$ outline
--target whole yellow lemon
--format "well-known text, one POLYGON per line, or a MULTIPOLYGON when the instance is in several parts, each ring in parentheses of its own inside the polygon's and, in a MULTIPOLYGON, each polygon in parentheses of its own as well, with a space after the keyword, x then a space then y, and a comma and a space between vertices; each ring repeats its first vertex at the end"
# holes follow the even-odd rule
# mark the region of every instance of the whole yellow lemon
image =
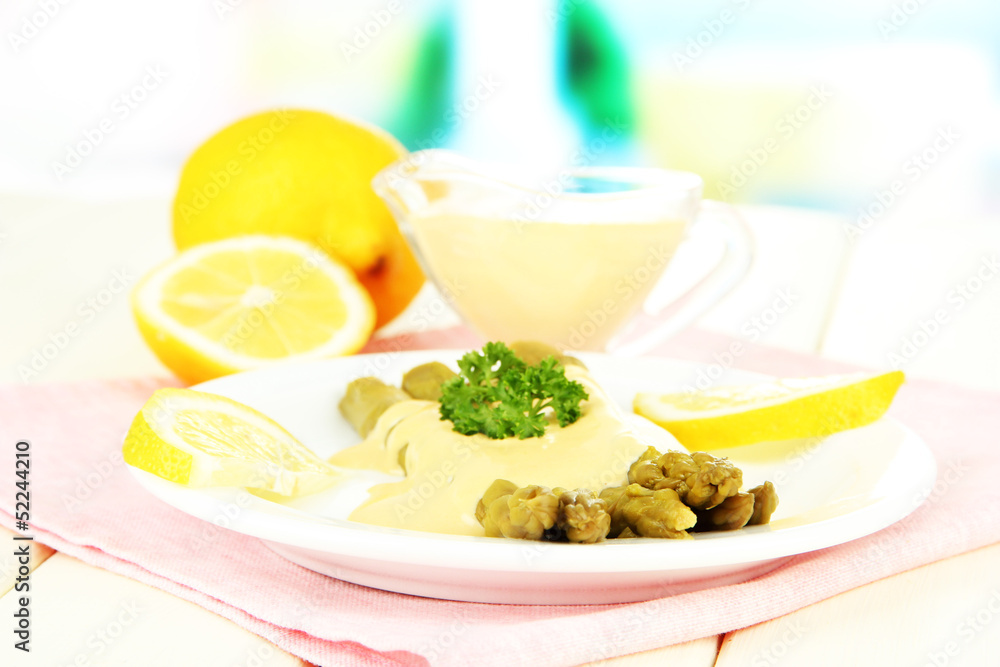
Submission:
POLYGON ((378 171, 406 154, 405 148, 385 131, 318 111, 287 109, 267 111, 242 119, 213 135, 192 154, 183 168, 173 207, 173 235, 178 249, 183 250, 198 244, 248 234, 286 235, 310 241, 350 267, 373 298, 377 312, 376 326, 381 326, 402 311, 419 290, 425 278, 384 203, 374 193, 369 182, 378 171))

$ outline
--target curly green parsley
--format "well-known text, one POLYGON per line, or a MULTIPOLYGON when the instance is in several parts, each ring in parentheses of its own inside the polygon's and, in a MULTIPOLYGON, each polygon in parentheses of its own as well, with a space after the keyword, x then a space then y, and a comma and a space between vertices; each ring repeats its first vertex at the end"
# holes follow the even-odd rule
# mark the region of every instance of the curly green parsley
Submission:
POLYGON ((481 433, 495 439, 517 436, 522 439, 543 435, 548 422, 545 410, 551 410, 562 427, 577 421, 581 413, 580 403, 589 397, 581 383, 567 379, 564 369, 552 355, 530 367, 502 342, 490 342, 485 345, 482 352, 472 351, 464 355, 458 362, 461 374, 444 382, 440 399, 441 420, 452 420, 454 431, 467 435, 481 433))

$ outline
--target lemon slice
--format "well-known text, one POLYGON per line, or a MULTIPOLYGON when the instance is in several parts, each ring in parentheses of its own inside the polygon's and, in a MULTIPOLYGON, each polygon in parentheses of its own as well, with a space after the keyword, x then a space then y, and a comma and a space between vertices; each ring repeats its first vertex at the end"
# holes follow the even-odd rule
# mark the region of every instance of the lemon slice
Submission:
POLYGON ((194 383, 235 372, 252 369, 281 360, 322 358, 353 353, 364 345, 374 328, 375 312, 371 299, 351 271, 311 244, 286 237, 253 235, 200 245, 181 253, 145 277, 133 292, 133 309, 142 336, 165 365, 186 381, 194 383))
POLYGON ((636 413, 660 425, 691 450, 707 450, 745 445, 758 442, 827 436, 836 432, 869 424, 880 418, 888 408, 904 378, 901 370, 877 375, 863 373, 815 378, 788 379, 743 386, 720 387, 694 393, 659 394, 638 393, 632 406, 636 413))
POLYGON ((194 390, 169 388, 156 391, 136 416, 125 438, 122 455, 126 463, 170 481, 190 487, 235 486, 260 490, 283 496, 297 496, 324 490, 339 479, 337 469, 316 456, 273 420, 247 406, 227 398, 194 390))

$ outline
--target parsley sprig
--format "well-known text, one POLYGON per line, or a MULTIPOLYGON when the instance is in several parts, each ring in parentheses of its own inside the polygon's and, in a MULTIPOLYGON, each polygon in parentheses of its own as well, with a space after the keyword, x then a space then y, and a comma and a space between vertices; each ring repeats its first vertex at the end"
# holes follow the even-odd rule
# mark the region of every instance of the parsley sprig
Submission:
POLYGON ((581 383, 567 379, 563 367, 551 356, 530 367, 501 342, 490 342, 485 345, 482 352, 470 351, 458 361, 460 375, 443 383, 440 410, 442 420, 451 420, 455 431, 468 435, 480 432, 494 439, 516 436, 523 439, 542 435, 548 422, 545 410, 551 409, 561 426, 566 426, 576 421, 581 415, 580 403, 589 397, 581 383))

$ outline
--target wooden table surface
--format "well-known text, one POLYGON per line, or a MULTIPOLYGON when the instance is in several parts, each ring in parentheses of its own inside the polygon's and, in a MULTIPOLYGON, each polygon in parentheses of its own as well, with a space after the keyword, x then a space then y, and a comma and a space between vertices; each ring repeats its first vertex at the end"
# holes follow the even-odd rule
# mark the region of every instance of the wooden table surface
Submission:
MULTIPOLYGON (((743 210, 757 241, 758 258, 745 282, 700 321, 699 326, 747 339, 754 331, 759 343, 885 369, 896 354, 910 376, 936 378, 983 388, 1000 389, 1000 279, 992 280, 991 267, 1000 256, 1000 226, 979 221, 914 224, 888 218, 853 241, 840 217, 801 210, 760 206, 743 210), (782 291, 794 295, 793 307, 766 327, 753 323, 782 291), (926 337, 916 335, 938 311, 944 310, 947 321, 926 337), (954 296, 961 287, 969 298, 954 296)), ((84 305, 116 280, 131 285, 152 266, 172 255, 166 198, 89 201, 5 195, 0 198, 0 308, 5 315, 0 350, 0 382, 23 382, 19 368, 53 333, 76 321, 80 332, 31 383, 166 373, 144 346, 131 320, 126 289, 116 293, 91 316, 84 305)), ((601 665, 677 665, 685 667, 801 665, 912 666, 1000 665, 1000 545, 994 545, 869 584, 776 619, 732 633, 605 661, 601 665)), ((164 592, 36 545, 32 566, 33 653, 14 651, 11 640, 0 643, 0 665, 302 665, 301 661, 229 621, 164 592)), ((10 619, 17 602, 12 591, 17 569, 12 553, 0 555, 0 617, 10 619)), ((443 327, 454 320, 444 315, 434 323, 443 327)), ((406 327, 406 313, 393 327, 406 327)))

